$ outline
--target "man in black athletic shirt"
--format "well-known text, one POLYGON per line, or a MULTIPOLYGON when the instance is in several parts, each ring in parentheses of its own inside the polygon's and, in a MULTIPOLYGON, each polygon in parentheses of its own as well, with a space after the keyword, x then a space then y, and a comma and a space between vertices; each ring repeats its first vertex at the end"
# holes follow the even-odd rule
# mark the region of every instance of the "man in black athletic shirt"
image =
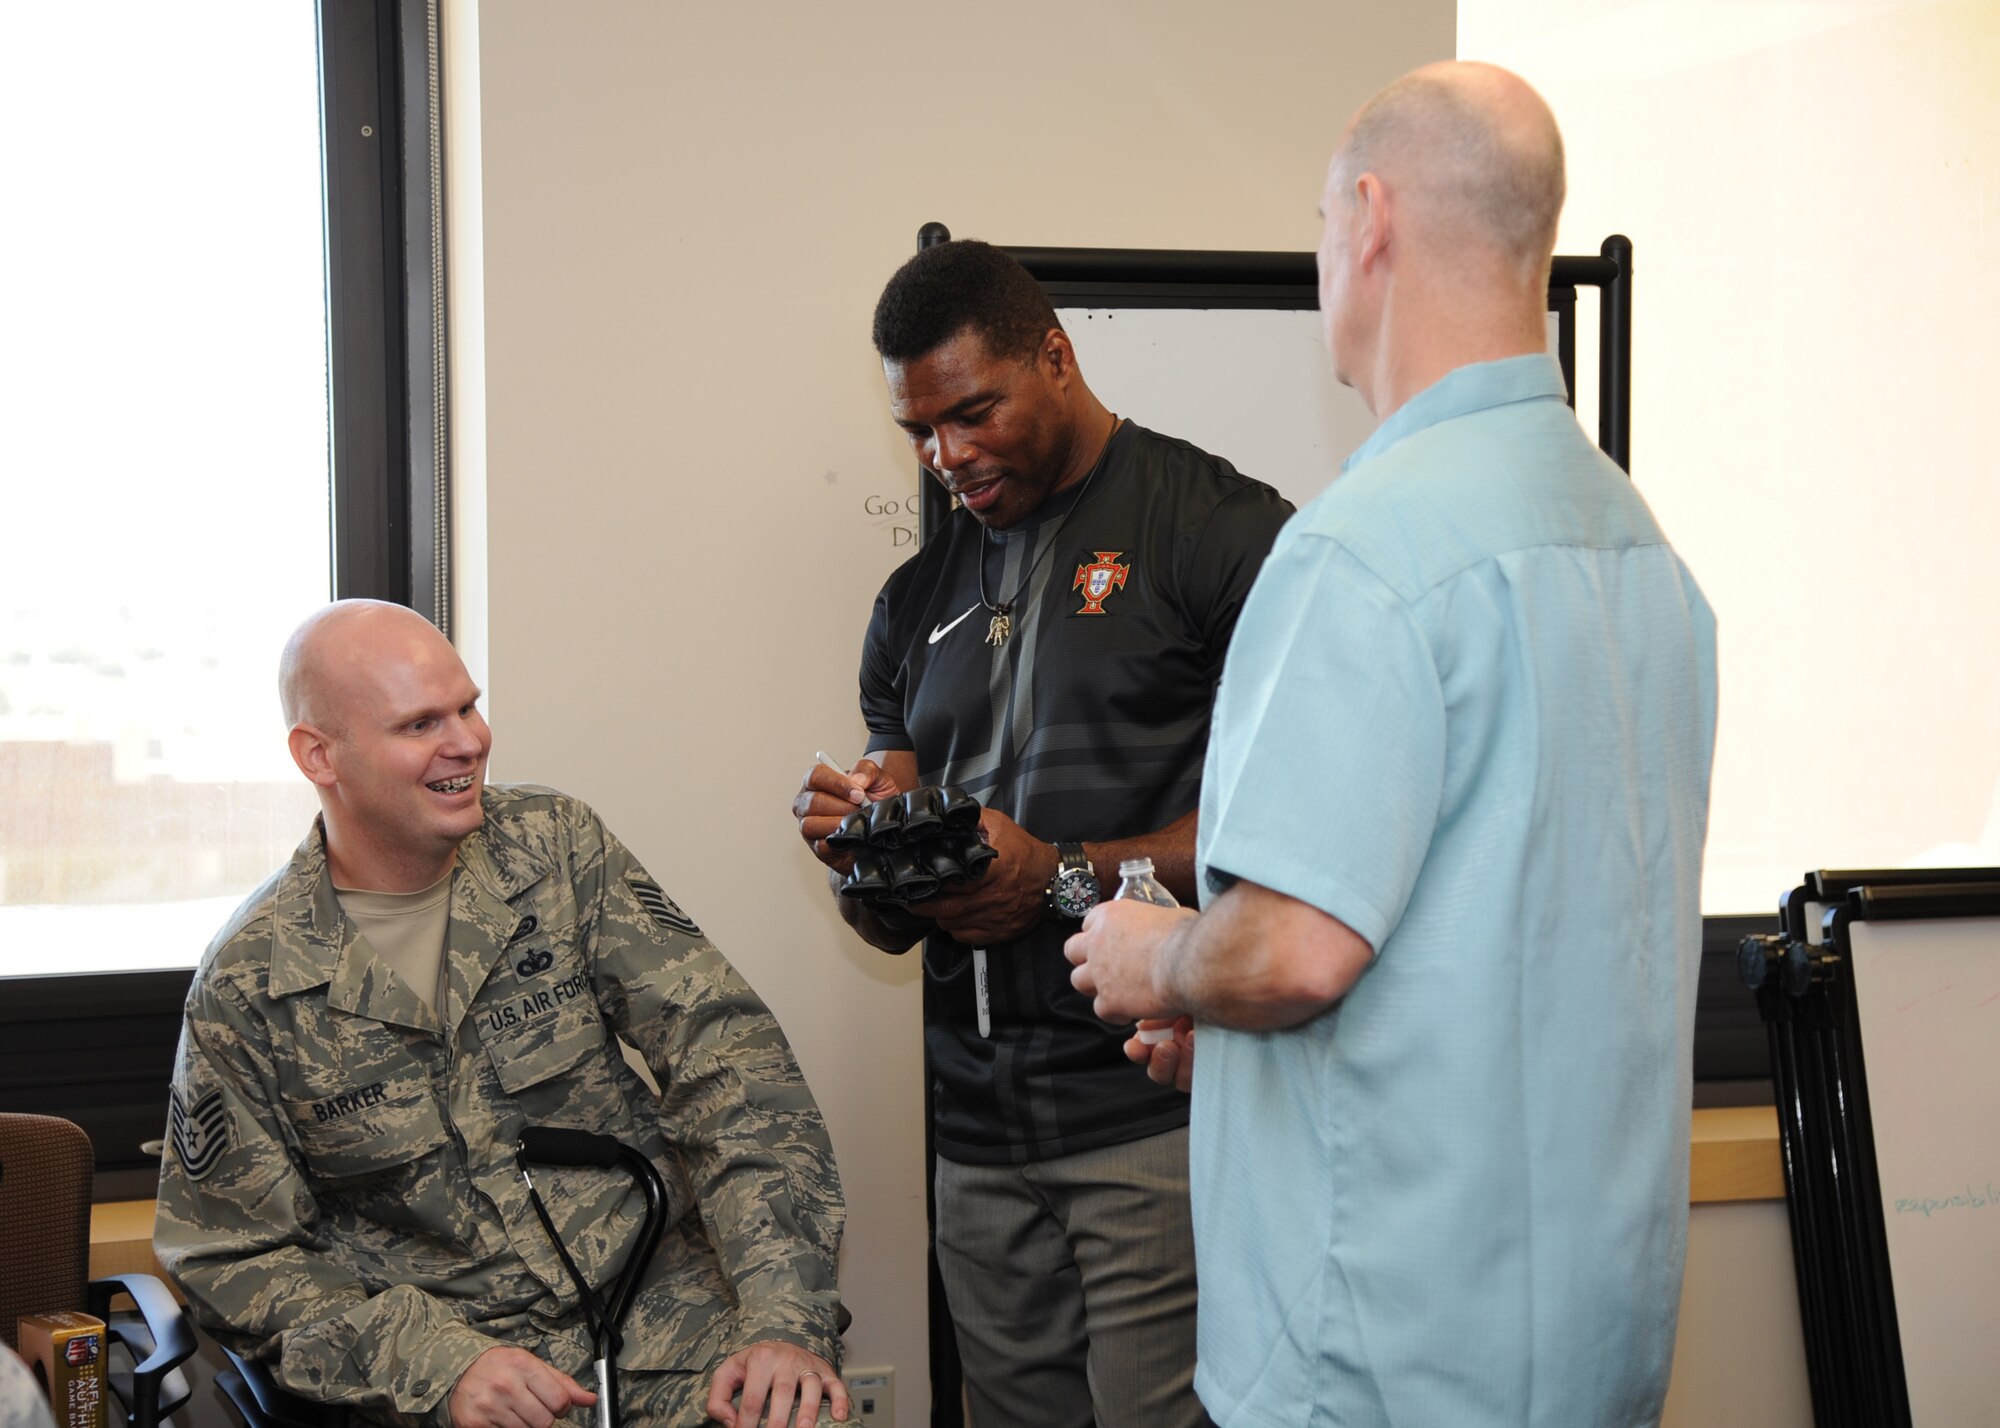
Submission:
POLYGON ((1123 1055, 1127 1031, 1106 1027, 1071 985, 1062 943, 1091 905, 1114 890, 1121 859, 1146 856, 1175 895, 1192 904, 1196 804, 1215 688, 1240 605, 1291 506, 1220 459, 1114 415, 1090 392, 1046 294, 1018 262, 986 244, 961 240, 926 249, 891 278, 873 320, 893 413, 924 465, 960 502, 942 531, 891 576, 874 605, 859 678, 869 751, 848 775, 816 767, 794 801, 802 835, 839 882, 851 863, 822 841, 853 808, 920 785, 958 785, 981 800, 981 834, 999 854, 978 883, 919 904, 910 918, 839 899, 845 917, 870 944, 897 954, 923 939, 927 1044, 934 1081, 937 1252, 978 1424, 1061 1428, 1190 1425, 1206 1421, 1193 1391, 1195 1297, 1186 1172, 1187 1099, 1180 1088, 1155 1085, 1123 1055))

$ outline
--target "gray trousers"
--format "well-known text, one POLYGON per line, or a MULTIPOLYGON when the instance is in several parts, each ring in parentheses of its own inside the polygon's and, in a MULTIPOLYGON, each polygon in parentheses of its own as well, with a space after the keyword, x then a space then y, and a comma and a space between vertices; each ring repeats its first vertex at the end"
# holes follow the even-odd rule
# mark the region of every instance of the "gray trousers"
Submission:
POLYGON ((935 1179, 937 1257, 958 1339, 974 1428, 1198 1428, 1209 1423, 1191 1386, 1195 1359, 1195 1270, 1188 1192, 1186 1128, 1142 1140, 1018 1166, 965 1165, 938 1159, 935 1179))

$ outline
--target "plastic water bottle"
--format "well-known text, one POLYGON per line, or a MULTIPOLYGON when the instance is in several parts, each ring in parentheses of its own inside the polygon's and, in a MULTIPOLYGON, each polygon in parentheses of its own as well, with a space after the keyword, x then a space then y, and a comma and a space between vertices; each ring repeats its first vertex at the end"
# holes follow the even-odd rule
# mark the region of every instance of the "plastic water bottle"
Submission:
POLYGON ((1123 860, 1119 868, 1121 883, 1113 899, 1130 899, 1165 907, 1179 907, 1177 900, 1155 877, 1152 859, 1142 857, 1123 860))
MULTIPOLYGON (((1113 899, 1128 899, 1165 907, 1179 907, 1177 899, 1155 878, 1153 861, 1144 857, 1123 860, 1119 868, 1121 883, 1113 899)), ((1136 1034, 1143 1045, 1159 1045, 1171 1040, 1174 1033, 1173 1020, 1147 1019, 1138 1022, 1136 1034)))

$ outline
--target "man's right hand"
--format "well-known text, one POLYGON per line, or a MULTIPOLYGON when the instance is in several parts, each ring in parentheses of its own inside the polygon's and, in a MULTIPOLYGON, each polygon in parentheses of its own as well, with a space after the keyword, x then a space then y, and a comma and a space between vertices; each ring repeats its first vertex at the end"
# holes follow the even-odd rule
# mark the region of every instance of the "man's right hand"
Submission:
POLYGON ((902 790, 883 767, 864 757, 846 774, 817 762, 810 768, 792 805, 801 836, 821 862, 843 875, 853 863, 851 855, 827 849, 824 839, 835 831, 848 814, 871 803, 899 794, 902 790))
POLYGON ((480 1354, 461 1376, 448 1399, 452 1428, 548 1428, 573 1408, 594 1405, 597 1395, 526 1350, 508 1346, 497 1346, 480 1354))

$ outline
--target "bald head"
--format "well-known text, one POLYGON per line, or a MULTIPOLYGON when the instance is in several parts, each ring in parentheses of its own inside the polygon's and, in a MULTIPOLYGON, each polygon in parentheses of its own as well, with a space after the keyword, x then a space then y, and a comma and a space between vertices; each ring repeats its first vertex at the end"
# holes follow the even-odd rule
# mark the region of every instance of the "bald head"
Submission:
POLYGON ((1561 137, 1549 107, 1527 83, 1507 70, 1479 63, 1445 62, 1420 68, 1376 94, 1356 114, 1335 159, 1332 190, 1350 193, 1360 175, 1373 172, 1401 202, 1405 238, 1445 262, 1465 259, 1468 249, 1489 251, 1526 281, 1543 284, 1565 195, 1564 158, 1561 137))
POLYGON ((329 865, 337 887, 404 893, 428 887, 452 866, 458 845, 478 829, 483 818, 482 789, 492 736, 478 708, 480 693, 449 641, 429 622, 405 607, 377 601, 346 600, 323 607, 303 622, 290 638, 281 657, 280 691, 293 761, 318 790, 329 865))
POLYGON ((286 725, 308 724, 336 737, 346 732, 356 689, 368 686, 386 659, 458 662, 456 653, 434 625, 407 607, 377 600, 349 599, 326 604, 301 623, 286 642, 280 661, 279 690, 286 725))

